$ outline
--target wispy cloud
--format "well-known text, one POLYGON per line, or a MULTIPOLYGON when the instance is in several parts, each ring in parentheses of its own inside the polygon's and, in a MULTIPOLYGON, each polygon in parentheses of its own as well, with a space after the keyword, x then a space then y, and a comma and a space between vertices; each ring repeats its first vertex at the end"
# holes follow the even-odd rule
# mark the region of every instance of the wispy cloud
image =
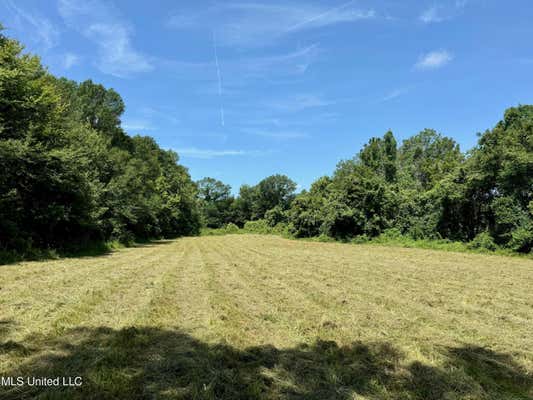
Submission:
POLYGON ((155 130, 155 128, 149 121, 143 120, 126 120, 128 121, 123 121, 122 126, 125 130, 129 132, 140 131, 151 131, 155 130))
POLYGON ((314 15, 288 28, 287 31, 292 31, 306 28, 319 27, 344 22, 351 22, 363 19, 375 18, 375 11, 371 9, 368 10, 352 9, 347 8, 354 4, 356 0, 353 0, 336 7, 331 8, 324 11, 321 11, 314 15))
POLYGON ((435 5, 431 7, 422 12, 422 13, 419 17, 420 21, 427 24, 432 23, 441 22, 446 18, 440 14, 439 9, 436 5, 435 5))
POLYGON ((190 147, 188 148, 184 148, 176 149, 177 153, 181 156, 193 158, 208 159, 217 157, 238 156, 252 155, 261 153, 256 151, 232 150, 224 150, 202 149, 194 147, 190 147))
MULTIPOLYGON (((304 118, 299 118, 288 123, 289 126, 315 127, 319 125, 328 125, 333 122, 338 121, 342 114, 337 112, 318 112, 318 110, 314 110, 312 113, 308 113, 304 118)), ((343 100, 339 101, 343 103, 343 100)))
POLYGON ((336 102, 324 99, 321 95, 309 93, 305 93, 303 94, 297 94, 284 98, 273 101, 268 101, 267 106, 280 111, 295 112, 311 108, 316 108, 330 105, 336 102))
POLYGON ((181 122, 178 116, 180 111, 171 107, 156 108, 148 106, 140 108, 140 113, 148 119, 161 119, 161 118, 165 120, 173 125, 177 125, 181 122))
MULTIPOLYGON (((241 88, 251 81, 258 80, 284 78, 289 76, 290 82, 294 82, 294 76, 305 74, 310 65, 317 59, 321 50, 317 44, 312 44, 307 46, 284 53, 270 54, 258 56, 241 56, 234 58, 224 58, 218 53, 220 66, 224 71, 224 85, 220 88, 224 97, 239 93, 241 88)), ((198 91, 204 94, 218 94, 218 80, 211 78, 218 77, 214 60, 198 62, 193 62, 169 60, 159 60, 158 66, 167 70, 172 74, 181 76, 190 80, 194 79, 205 86, 199 86, 198 91)))
POLYGON ((241 3, 231 2, 206 8, 203 13, 191 15, 181 13, 171 16, 167 22, 167 26, 177 29, 205 28, 216 29, 221 45, 247 47, 262 46, 273 42, 288 34, 299 31, 320 28, 336 24, 352 22, 374 18, 376 14, 373 9, 362 9, 354 7, 355 0, 331 7, 322 5, 304 4, 241 3))
POLYGON ((269 130, 263 129, 247 128, 243 130, 246 133, 257 136, 275 139, 281 140, 298 139, 302 139, 307 138, 310 136, 303 132, 297 131, 278 129, 271 129, 269 130))
POLYGON ((438 50, 427 53, 421 56, 415 66, 416 69, 423 70, 436 69, 441 67, 449 63, 453 58, 452 54, 446 50, 438 50))
POLYGON ((462 13, 467 4, 467 0, 456 0, 454 1, 442 2, 442 3, 433 5, 424 10, 419 16, 419 20, 425 24, 437 23, 452 19, 462 13))
POLYGON ((117 13, 110 3, 97 0, 84 1, 80 0, 59 0, 59 12, 67 25, 78 31, 97 46, 99 55, 97 62, 97 66, 102 72, 119 77, 125 77, 135 73, 150 71, 153 67, 147 56, 135 49, 132 43, 133 29, 124 21, 117 17, 117 13))
POLYGON ((154 69, 146 56, 138 52, 131 46, 130 39, 131 34, 129 29, 119 23, 115 24, 94 24, 88 27, 85 33, 100 45, 100 55, 99 68, 104 72, 115 76, 124 77, 132 73, 145 72, 154 69))
POLYGON ((64 55, 63 62, 63 67, 68 70, 69 69, 78 64, 79 64, 80 59, 78 58, 80 57, 75 54, 69 52, 64 55))
POLYGON ((226 65, 235 69, 241 69, 245 71, 248 76, 263 76, 266 72, 270 75, 279 71, 289 75, 305 73, 309 67, 317 58, 320 52, 319 45, 315 43, 287 53, 250 58, 245 58, 237 61, 233 61, 226 62, 226 65))
POLYGON ((4 5, 12 14, 14 23, 18 30, 23 30, 33 36, 33 40, 38 43, 42 44, 45 50, 49 49, 57 45, 59 38, 59 30, 54 26, 50 20, 40 15, 24 10, 10 0, 4 0, 4 5))
POLYGON ((407 89, 394 89, 383 97, 381 100, 382 101, 389 101, 397 98, 401 96, 406 93, 407 93, 407 89))

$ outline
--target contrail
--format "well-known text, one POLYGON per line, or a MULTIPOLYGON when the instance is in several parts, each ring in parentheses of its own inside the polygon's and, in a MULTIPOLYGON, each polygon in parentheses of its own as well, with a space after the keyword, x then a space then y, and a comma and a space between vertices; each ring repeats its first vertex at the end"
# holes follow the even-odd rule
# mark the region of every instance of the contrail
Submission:
POLYGON ((218 91, 220 103, 220 107, 221 125, 225 126, 224 114, 224 110, 222 100, 222 81, 219 64, 218 60, 217 47, 215 33, 213 29, 212 33, 213 39, 214 54, 218 80, 218 91))

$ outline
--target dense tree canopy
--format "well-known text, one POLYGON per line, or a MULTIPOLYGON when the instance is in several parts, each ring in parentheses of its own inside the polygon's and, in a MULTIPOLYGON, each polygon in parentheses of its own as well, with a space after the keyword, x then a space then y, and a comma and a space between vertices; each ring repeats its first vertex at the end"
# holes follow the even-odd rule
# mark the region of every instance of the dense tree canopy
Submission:
POLYGON ((497 245, 528 253, 533 246, 533 106, 520 106, 506 110, 504 118, 495 128, 480 135, 479 144, 465 157, 454 140, 429 129, 405 140, 397 150, 395 138, 389 130, 383 138, 372 138, 354 159, 340 162, 332 178, 321 178, 313 184, 310 190, 297 196, 289 213, 289 227, 296 236, 312 236, 323 234, 335 237, 375 236, 391 228, 414 238, 443 238, 466 241, 484 241, 484 246, 491 248, 497 245))
POLYGON ((65 247, 100 240, 116 239, 125 240, 166 235, 190 234, 198 231, 200 222, 196 199, 196 185, 192 182, 186 169, 179 165, 177 154, 160 149, 151 137, 128 137, 120 126, 120 117, 124 110, 124 102, 115 91, 89 81, 78 83, 53 77, 41 65, 38 57, 22 54, 22 45, 0 34, 0 171, 0 248, 24 250, 33 247, 65 247))
POLYGON ((284 212, 288 209, 295 195, 296 183, 284 175, 277 174, 267 177, 254 186, 242 185, 238 196, 235 200, 231 195, 231 187, 216 179, 207 177, 197 182, 199 189, 199 196, 204 222, 207 227, 218 228, 230 222, 242 227, 246 221, 264 219, 270 210, 270 220, 280 222, 285 220, 284 212))

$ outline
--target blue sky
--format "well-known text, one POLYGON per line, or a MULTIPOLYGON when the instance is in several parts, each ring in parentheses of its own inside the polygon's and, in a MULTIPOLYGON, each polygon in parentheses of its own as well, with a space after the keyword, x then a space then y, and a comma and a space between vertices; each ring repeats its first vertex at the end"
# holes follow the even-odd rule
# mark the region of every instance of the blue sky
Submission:
POLYGON ((317 177, 331 173, 339 160, 352 157, 368 139, 392 129, 399 142, 425 128, 433 128, 457 140, 464 151, 476 144, 476 133, 494 126, 508 106, 533 103, 533 4, 530 0, 504 2, 495 0, 394 1, 390 0, 322 1, 184 1, 0 0, 0 21, 7 27, 7 34, 22 41, 30 52, 39 54, 52 73, 79 81, 91 79, 119 91, 127 104, 122 126, 131 134, 153 135, 161 146, 177 151, 183 164, 189 167, 194 180, 209 175, 231 184, 235 192, 242 183, 253 184, 271 173, 285 173, 305 189, 317 177))

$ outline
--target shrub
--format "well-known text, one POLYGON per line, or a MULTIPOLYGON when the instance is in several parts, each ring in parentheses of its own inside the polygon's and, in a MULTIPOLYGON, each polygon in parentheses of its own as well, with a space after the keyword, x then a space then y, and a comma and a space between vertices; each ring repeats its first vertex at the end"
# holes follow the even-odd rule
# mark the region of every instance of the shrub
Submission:
MULTIPOLYGON (((403 235, 401 231, 397 228, 391 228, 386 230, 378 236, 373 238, 369 238, 372 242, 380 244, 391 244, 412 245, 417 240, 407 235, 403 235)), ((422 241, 421 239, 417 241, 422 241)))
POLYGON ((203 227, 200 232, 200 236, 216 236, 223 235, 227 234, 225 227, 221 228, 209 228, 203 227))
POLYGON ((326 242, 326 243, 330 242, 334 242, 337 241, 333 238, 323 233, 316 237, 316 241, 321 242, 326 242))
POLYGON ((533 226, 529 226, 525 227, 520 227, 514 230, 511 235, 511 239, 508 245, 512 250, 523 253, 528 253, 532 251, 533 245, 533 226))
POLYGON ((244 230, 249 233, 266 234, 272 233, 272 230, 268 225, 266 221, 261 219, 262 220, 248 221, 246 222, 244 226, 244 230))
POLYGON ((495 251, 498 247, 493 238, 487 231, 485 231, 480 233, 470 242, 466 245, 470 249, 478 249, 476 250, 482 249, 491 251, 495 251))
POLYGON ((282 223, 287 221, 287 217, 286 213, 281 206, 277 206, 269 210, 265 213, 265 220, 268 226, 273 227, 275 227, 277 224, 282 223))
POLYGON ((232 223, 228 223, 225 228, 225 232, 228 233, 232 234, 235 233, 239 233, 240 229, 239 228, 236 224, 232 223))
POLYGON ((281 222, 277 224, 272 228, 271 233, 280 235, 284 237, 291 237, 290 232, 288 224, 284 222, 281 222))
POLYGON ((294 200, 288 213, 289 227, 291 234, 297 237, 311 237, 319 235, 320 228, 324 222, 324 198, 310 193, 306 193, 301 195, 300 195, 294 200))
MULTIPOLYGON (((513 232, 517 230, 521 230, 520 227, 527 225, 529 219, 527 213, 520 205, 515 198, 507 197, 502 197, 494 200, 491 205, 494 215, 495 222, 494 235, 499 244, 508 247, 513 247, 510 243, 513 239, 513 232)), ((523 236, 525 233, 518 233, 519 236, 523 236)), ((516 238, 514 246, 517 246, 516 238)))
POLYGON ((403 236, 401 232, 398 228, 391 228, 386 230, 379 236, 387 239, 402 239, 403 236))
POLYGON ((370 240, 370 239, 366 234, 362 234, 362 235, 355 236, 355 237, 351 239, 351 243, 358 244, 368 243, 370 240))

